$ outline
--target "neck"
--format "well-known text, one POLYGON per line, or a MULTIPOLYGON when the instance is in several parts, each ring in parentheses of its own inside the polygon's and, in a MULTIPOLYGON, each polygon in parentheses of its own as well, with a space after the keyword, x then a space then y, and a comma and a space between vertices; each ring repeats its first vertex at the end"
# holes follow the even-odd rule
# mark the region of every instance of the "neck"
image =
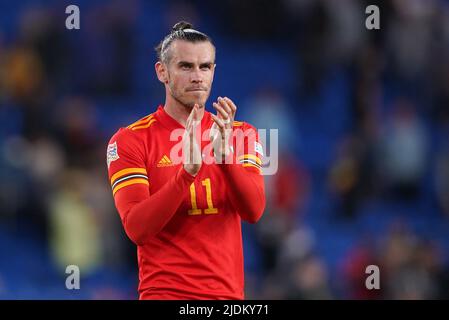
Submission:
MULTIPOLYGON (((186 122, 192 110, 192 107, 190 107, 186 106, 177 100, 170 96, 172 95, 167 94, 165 103, 164 108, 165 112, 178 122, 183 126, 185 127, 186 122)), ((204 107, 200 107, 199 111, 200 118, 201 120, 204 114, 204 107)))

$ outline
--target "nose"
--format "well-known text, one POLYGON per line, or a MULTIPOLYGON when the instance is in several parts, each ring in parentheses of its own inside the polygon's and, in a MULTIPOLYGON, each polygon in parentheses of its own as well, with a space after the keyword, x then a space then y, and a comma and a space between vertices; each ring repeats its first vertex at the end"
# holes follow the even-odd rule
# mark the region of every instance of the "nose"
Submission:
POLYGON ((203 81, 201 74, 201 70, 198 68, 194 68, 191 73, 190 79, 192 83, 202 83, 203 81))

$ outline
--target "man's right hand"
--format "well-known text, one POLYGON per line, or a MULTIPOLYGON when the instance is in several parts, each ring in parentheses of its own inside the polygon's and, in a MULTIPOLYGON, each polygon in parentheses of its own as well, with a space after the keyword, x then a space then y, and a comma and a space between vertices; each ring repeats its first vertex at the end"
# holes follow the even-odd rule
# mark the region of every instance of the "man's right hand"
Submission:
POLYGON ((184 169, 193 176, 196 176, 199 171, 201 167, 202 162, 201 151, 197 141, 196 134, 196 127, 200 124, 199 107, 197 104, 195 104, 186 122, 185 131, 183 138, 184 169))

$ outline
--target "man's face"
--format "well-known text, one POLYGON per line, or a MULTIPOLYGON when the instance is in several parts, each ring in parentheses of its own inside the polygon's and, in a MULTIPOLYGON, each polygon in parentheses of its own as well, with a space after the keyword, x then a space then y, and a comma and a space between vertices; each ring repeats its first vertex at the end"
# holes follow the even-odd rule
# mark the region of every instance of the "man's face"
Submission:
POLYGON ((171 45, 168 51, 169 56, 169 60, 167 68, 167 75, 169 94, 176 100, 188 107, 193 107, 195 103, 204 106, 209 96, 213 80, 215 67, 215 50, 212 44, 207 41, 193 43, 176 39, 171 45))

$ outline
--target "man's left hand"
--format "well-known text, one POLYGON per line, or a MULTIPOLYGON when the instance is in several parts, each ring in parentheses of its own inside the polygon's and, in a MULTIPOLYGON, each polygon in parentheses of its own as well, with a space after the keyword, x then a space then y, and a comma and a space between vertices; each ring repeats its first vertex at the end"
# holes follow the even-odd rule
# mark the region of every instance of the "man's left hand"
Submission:
POLYGON ((237 108, 233 101, 227 97, 223 98, 219 97, 218 102, 214 102, 213 105, 214 109, 217 110, 217 115, 212 115, 214 123, 211 128, 210 139, 213 145, 215 158, 218 163, 223 163, 226 157, 228 157, 232 151, 230 144, 230 139, 232 136, 233 123, 237 108))

